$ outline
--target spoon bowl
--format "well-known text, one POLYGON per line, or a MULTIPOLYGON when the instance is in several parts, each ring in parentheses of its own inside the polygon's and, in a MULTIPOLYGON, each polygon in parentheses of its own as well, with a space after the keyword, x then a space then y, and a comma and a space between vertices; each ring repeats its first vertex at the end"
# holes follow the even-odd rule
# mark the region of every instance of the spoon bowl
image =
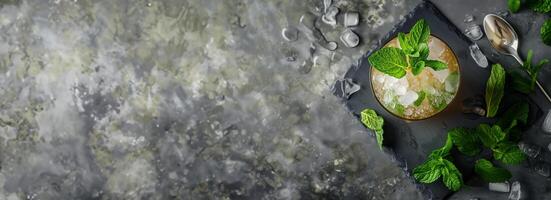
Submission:
POLYGON ((495 49, 500 53, 505 55, 509 55, 515 57, 521 64, 523 63, 519 56, 517 51, 519 42, 518 36, 511 25, 501 17, 494 14, 489 14, 484 17, 483 23, 484 31, 491 45, 495 49))

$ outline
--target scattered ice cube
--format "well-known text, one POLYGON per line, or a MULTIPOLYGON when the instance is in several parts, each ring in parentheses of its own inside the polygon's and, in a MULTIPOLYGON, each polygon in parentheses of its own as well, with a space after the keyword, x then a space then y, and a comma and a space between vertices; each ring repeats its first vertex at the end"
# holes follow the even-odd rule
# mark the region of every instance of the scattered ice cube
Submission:
POLYGON ((357 12, 346 12, 344 16, 344 25, 345 27, 356 26, 359 24, 359 13, 357 12))
POLYGON ((315 22, 316 18, 313 14, 309 13, 305 13, 307 14, 302 15, 299 21, 302 24, 301 29, 309 40, 315 42, 316 42, 325 48, 332 51, 336 49, 337 47, 337 43, 335 42, 328 42, 324 35, 321 32, 315 25, 315 22))
POLYGON ((349 78, 345 78, 347 79, 343 79, 337 80, 337 81, 334 86, 333 91, 336 95, 342 98, 349 99, 350 96, 355 93, 361 89, 360 85, 357 84, 353 82, 353 80, 349 78))
POLYGON ((464 19, 464 23, 469 23, 474 21, 474 16, 470 14, 466 14, 464 19))
POLYGON ((548 109, 546 116, 542 125, 542 128, 544 132, 549 133, 551 134, 551 108, 549 111, 548 109))
POLYGON ((510 185, 508 181, 504 181, 506 182, 496 183, 489 183, 489 189, 490 191, 501 192, 509 192, 510 190, 510 185))
POLYGON ((462 112, 465 113, 471 113, 476 114, 483 117, 486 116, 486 111, 484 107, 484 100, 482 97, 478 96, 473 96, 475 97, 470 97, 463 100, 462 103, 462 112))
POLYGON ((329 7, 331 6, 332 2, 332 0, 323 0, 324 8, 324 13, 325 13, 327 12, 329 7))
POLYGON ((484 35, 479 25, 471 25, 466 29, 465 30, 464 34, 469 38, 472 40, 480 40, 483 36, 484 35))
POLYGON ((532 169, 538 174, 545 177, 549 177, 551 174, 551 166, 547 163, 539 161, 534 164, 533 163, 532 169))
POLYGON ((313 63, 310 59, 306 59, 299 67, 299 72, 302 74, 307 74, 311 71, 313 64, 313 63))
POLYGON ((508 200, 520 200, 522 197, 522 189, 520 184, 518 181, 514 181, 511 186, 511 190, 509 196, 508 195, 508 200))
POLYGON ((537 146, 538 145, 529 144, 525 142, 522 141, 518 143, 518 145, 519 149, 527 156, 531 158, 535 158, 539 156, 541 152, 541 147, 537 146))
POLYGON ((328 8, 326 12, 322 17, 322 21, 327 24, 330 25, 335 26, 337 23, 336 17, 339 12, 339 9, 336 7, 332 6, 328 8))
POLYGON ((408 106, 412 104, 418 98, 418 94, 416 92, 409 90, 411 91, 407 91, 406 94, 403 95, 398 98, 399 103, 405 106, 408 106))
POLYGON ((486 57, 482 52, 479 47, 476 43, 473 43, 473 44, 469 46, 469 48, 471 56, 473 59, 477 64, 479 66, 483 68, 486 68, 488 65, 488 61, 486 57))
POLYGON ((504 18, 509 16, 510 14, 511 13, 507 10, 505 10, 497 12, 497 16, 498 15, 504 18))
POLYGON ((283 28, 281 33, 283 38, 288 41, 294 41, 298 40, 298 34, 299 34, 297 29, 293 27, 285 27, 287 28, 283 28))
POLYGON ((346 46, 350 48, 356 47, 358 45, 360 40, 359 36, 350 29, 346 29, 341 35, 340 39, 344 44, 346 46))

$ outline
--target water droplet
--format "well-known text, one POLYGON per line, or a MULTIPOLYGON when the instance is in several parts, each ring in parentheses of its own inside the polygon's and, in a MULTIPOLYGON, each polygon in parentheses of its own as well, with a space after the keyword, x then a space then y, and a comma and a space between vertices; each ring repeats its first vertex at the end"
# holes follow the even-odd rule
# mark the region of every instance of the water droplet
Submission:
POLYGON ((337 7, 331 6, 327 11, 322 17, 322 21, 327 24, 334 26, 338 23, 337 22, 336 17, 339 12, 339 9, 337 7))
POLYGON ((152 3, 150 2, 149 1, 146 5, 148 6, 146 7, 152 7, 152 3))

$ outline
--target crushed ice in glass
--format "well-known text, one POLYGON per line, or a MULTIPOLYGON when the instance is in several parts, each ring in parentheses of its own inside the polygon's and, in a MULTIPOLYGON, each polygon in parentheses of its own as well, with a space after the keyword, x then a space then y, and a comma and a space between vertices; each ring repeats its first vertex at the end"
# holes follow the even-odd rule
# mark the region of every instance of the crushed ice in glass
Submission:
POLYGON ((357 84, 353 82, 353 80, 349 78, 345 78, 347 79, 341 79, 337 80, 335 84, 332 89, 334 94, 335 94, 340 97, 345 99, 349 99, 350 96, 355 93, 361 89, 360 85, 357 84))
POLYGON ((519 149, 527 156, 531 158, 535 158, 539 156, 541 152, 541 147, 537 146, 538 145, 529 144, 525 142, 522 141, 518 143, 518 145, 519 149))
POLYGON ((473 59, 477 64, 479 66, 483 68, 486 68, 488 65, 488 61, 486 57, 482 52, 479 47, 476 43, 473 43, 473 44, 469 46, 469 48, 471 56, 473 59))
POLYGON ((551 134, 551 109, 549 110, 548 110, 545 118, 543 123, 542 124, 542 130, 546 133, 547 133, 551 134))
POLYGON ((474 21, 474 16, 470 14, 466 14, 464 19, 464 23, 469 23, 474 21))
POLYGON ((360 39, 359 36, 350 29, 346 29, 341 35, 340 39, 344 45, 350 48, 356 47, 359 43, 360 39))
POLYGON ((470 25, 469 27, 465 29, 464 34, 469 38, 472 40, 480 40, 483 36, 484 35, 479 25, 470 25))
POLYGON ((501 192, 509 192, 510 190, 510 186, 508 181, 504 181, 506 182, 494 183, 489 183, 489 185, 488 186, 490 191, 501 192))
POLYGON ((522 196, 522 193, 521 186, 520 182, 516 181, 514 182, 513 182, 511 186, 511 190, 509 196, 508 195, 508 200, 520 200, 522 196))
POLYGON ((283 28, 281 33, 283 38, 288 41, 294 41, 298 40, 298 30, 296 28, 292 27, 285 27, 287 28, 283 28))

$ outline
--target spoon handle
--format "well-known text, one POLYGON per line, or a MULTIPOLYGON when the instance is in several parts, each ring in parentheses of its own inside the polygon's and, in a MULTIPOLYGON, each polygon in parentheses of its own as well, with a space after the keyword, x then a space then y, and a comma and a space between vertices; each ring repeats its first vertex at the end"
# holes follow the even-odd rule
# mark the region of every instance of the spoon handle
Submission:
MULTIPOLYGON (((551 104, 551 98, 544 88, 539 82, 540 81, 536 80, 536 83, 540 90, 544 95, 551 104)), ((518 61, 520 65, 524 65, 524 63, 520 58, 520 57, 517 52, 517 54, 512 54, 512 56, 518 61)), ((526 71, 529 75, 531 75, 527 72, 529 71, 526 71)))

